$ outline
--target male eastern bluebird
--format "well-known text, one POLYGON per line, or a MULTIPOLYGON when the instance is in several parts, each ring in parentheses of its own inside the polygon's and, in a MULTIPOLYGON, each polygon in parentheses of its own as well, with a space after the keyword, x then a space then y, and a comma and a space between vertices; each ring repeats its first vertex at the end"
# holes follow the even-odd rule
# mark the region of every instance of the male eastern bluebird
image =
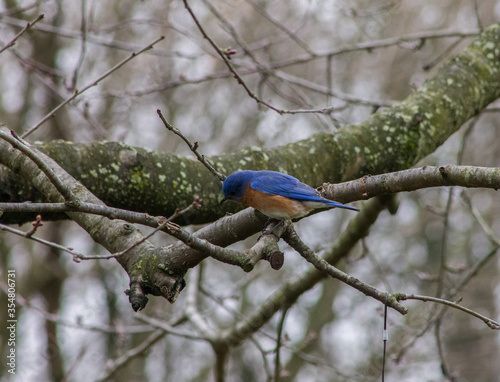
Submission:
POLYGON ((316 209, 333 208, 335 207, 359 211, 358 209, 348 206, 323 198, 317 190, 301 182, 297 179, 289 175, 278 172, 270 171, 251 171, 249 170, 236 172, 227 177, 223 183, 223 191, 224 197, 222 201, 229 200, 235 200, 252 207, 266 215, 272 218, 279 219, 292 219, 302 217, 316 209))

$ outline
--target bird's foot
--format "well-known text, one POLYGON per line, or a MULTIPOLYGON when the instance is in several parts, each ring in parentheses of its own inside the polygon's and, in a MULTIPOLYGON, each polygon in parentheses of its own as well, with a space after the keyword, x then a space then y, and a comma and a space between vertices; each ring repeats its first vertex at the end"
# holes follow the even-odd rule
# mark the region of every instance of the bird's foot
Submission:
POLYGON ((258 240, 260 240, 262 236, 268 235, 272 235, 276 237, 276 238, 278 242, 284 230, 285 226, 285 220, 272 218, 269 218, 264 227, 260 236, 258 240))

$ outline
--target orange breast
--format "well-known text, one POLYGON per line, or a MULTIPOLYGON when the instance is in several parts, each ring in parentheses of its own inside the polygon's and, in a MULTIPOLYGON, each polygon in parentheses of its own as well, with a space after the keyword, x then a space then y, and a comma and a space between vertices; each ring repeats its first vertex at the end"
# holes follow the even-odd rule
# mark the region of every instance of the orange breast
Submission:
POLYGON ((306 215, 311 210, 299 202, 279 195, 272 195, 255 190, 248 186, 244 196, 241 201, 246 205, 252 207, 268 216, 279 219, 290 219, 300 217, 306 215))

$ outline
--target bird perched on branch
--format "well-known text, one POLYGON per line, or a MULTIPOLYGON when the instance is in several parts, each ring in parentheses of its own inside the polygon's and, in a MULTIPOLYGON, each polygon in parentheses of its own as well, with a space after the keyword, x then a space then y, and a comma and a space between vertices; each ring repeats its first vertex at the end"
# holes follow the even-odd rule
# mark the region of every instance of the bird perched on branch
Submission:
POLYGON ((223 191, 224 197, 221 203, 226 200, 235 200, 252 207, 266 215, 272 218, 283 220, 292 219, 302 217, 317 209, 334 208, 342 208, 356 211, 360 211, 358 209, 321 197, 318 191, 295 178, 289 175, 273 171, 252 171, 249 170, 236 172, 227 177, 223 183, 223 191))

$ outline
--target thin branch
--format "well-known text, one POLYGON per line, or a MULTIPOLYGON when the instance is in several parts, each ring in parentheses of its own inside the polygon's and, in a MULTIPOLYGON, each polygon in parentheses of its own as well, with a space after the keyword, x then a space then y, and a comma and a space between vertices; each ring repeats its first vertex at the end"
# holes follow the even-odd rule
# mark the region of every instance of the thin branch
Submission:
POLYGON ((401 293, 397 293, 390 296, 394 298, 398 301, 413 300, 419 300, 424 302, 428 302, 428 301, 437 303, 452 307, 462 311, 482 320, 487 326, 494 330, 500 330, 500 323, 497 322, 489 318, 461 305, 457 302, 453 302, 445 299, 435 297, 419 295, 411 294, 409 295, 401 293))
POLYGON ((157 109, 157 113, 167 129, 172 132, 183 140, 201 163, 213 174, 222 182, 226 179, 225 175, 219 172, 206 160, 204 155, 200 154, 198 151, 198 146, 199 148, 198 142, 192 143, 181 131, 170 124, 164 117, 161 110, 157 109))
POLYGON ((448 191, 448 196, 445 210, 443 216, 443 228, 441 236, 441 242, 439 254, 439 269, 437 279, 436 297, 440 297, 443 295, 444 283, 445 282, 444 278, 446 270, 447 257, 448 233, 449 221, 450 213, 453 201, 453 187, 450 187, 448 191))
MULTIPOLYGON (((165 229, 170 223, 172 226, 172 221, 182 215, 190 211, 201 208, 201 200, 199 197, 195 197, 195 200, 187 207, 181 210, 177 209, 172 216, 167 219, 163 219, 164 221, 149 234, 145 236, 138 241, 134 243, 127 248, 119 252, 106 256, 87 256, 79 255, 73 258, 75 262, 80 262, 80 260, 97 260, 106 259, 117 258, 126 254, 139 245, 143 243, 150 238, 159 231, 165 229)), ((162 219, 160 218, 159 221, 162 219)))
POLYGON ((484 28, 481 21, 479 13, 479 4, 478 0, 472 0, 474 11, 475 16, 476 18, 476 22, 478 29, 482 32, 484 28))
MULTIPOLYGON (((259 81, 257 94, 259 99, 262 99, 262 89, 264 85, 268 86, 271 89, 278 95, 292 103, 303 104, 307 104, 308 97, 305 96, 301 97, 301 103, 294 98, 284 93, 270 81, 268 81, 269 77, 273 77, 277 78, 275 72, 269 69, 268 65, 261 63, 250 47, 245 43, 243 38, 239 36, 236 30, 224 16, 223 14, 216 9, 216 7, 206 0, 203 0, 205 4, 216 18, 218 19, 231 36, 242 49, 246 55, 250 58, 258 69, 262 79, 259 81)), ((324 113, 324 111, 308 110, 283 110, 283 113, 289 114, 310 113, 324 113)), ((227 55, 230 53, 235 55, 236 51, 229 49, 224 49, 223 52, 230 61, 231 57, 227 55)), ((298 93, 297 89, 293 89, 294 92, 298 93)), ((304 49, 309 53, 309 49, 304 49)))
POLYGON ((217 53, 222 59, 225 64, 236 79, 239 84, 243 86, 248 95, 258 103, 265 106, 281 115, 284 114, 284 110, 279 109, 262 100, 255 95, 249 88, 246 84, 243 79, 235 70, 229 62, 228 58, 224 53, 207 34, 201 25, 199 21, 189 5, 187 0, 183 0, 184 4, 204 38, 209 42, 217 53))
POLYGON ((187 292, 186 302, 184 311, 187 318, 191 323, 202 335, 205 338, 212 344, 216 342, 217 336, 217 332, 209 327, 208 323, 198 310, 197 305, 197 297, 199 289, 199 284, 201 268, 197 267, 191 270, 188 275, 187 292))
POLYGON ((79 72, 83 64, 85 58, 87 43, 87 19, 86 0, 81 0, 81 32, 82 38, 80 42, 80 52, 78 60, 74 70, 71 82, 71 89, 76 89, 78 80, 79 72))
POLYGON ((196 335, 190 332, 178 330, 172 325, 162 320, 150 317, 140 313, 137 313, 133 316, 136 318, 147 323, 152 326, 162 330, 167 334, 191 340, 200 341, 205 341, 209 342, 208 338, 202 336, 196 335))
POLYGON ((434 338, 436 342, 440 364, 441 373, 448 381, 452 382, 456 382, 456 378, 453 377, 450 371, 447 363, 445 357, 445 353, 443 347, 443 343, 441 339, 441 326, 443 322, 444 311, 436 320, 434 327, 434 338))
POLYGON ((283 31, 286 35, 311 56, 313 56, 316 54, 311 49, 309 45, 298 37, 297 36, 294 31, 289 30, 288 28, 269 14, 262 5, 253 0, 247 0, 246 2, 251 5, 254 10, 264 17, 275 26, 279 29, 283 31))
MULTIPOLYGON (((217 46, 204 31, 193 13, 185 0, 185 4, 197 24, 203 35, 217 51, 238 81, 245 89, 248 95, 259 103, 281 114, 317 113, 326 113, 330 112, 329 108, 326 108, 318 110, 292 110, 278 109, 265 102, 251 91, 245 83, 242 78, 232 67, 229 62, 230 57, 218 48, 217 46)), ((292 78, 293 76, 288 75, 285 73, 279 73, 275 71, 269 66, 265 66, 261 64, 239 36, 234 29, 210 3, 205 2, 212 12, 226 27, 231 35, 243 49, 246 54, 250 57, 257 67, 259 72, 262 72, 266 76, 272 76, 277 78, 284 77, 292 78)), ((371 104, 376 103, 379 107, 381 103, 385 106, 392 104, 387 102, 374 102, 359 100, 355 97, 348 95, 340 95, 340 93, 331 91, 332 95, 335 94, 336 97, 354 102, 363 104, 367 103, 371 104)), ((302 85, 308 83, 310 87, 317 89, 319 86, 297 78, 296 81, 302 82, 302 85)), ((288 82, 295 83, 288 79, 284 79, 288 82)), ((316 58, 316 55, 311 56, 316 58)))
POLYGON ((81 363, 83 360, 84 356, 88 349, 91 340, 87 340, 85 345, 81 348, 75 360, 69 365, 61 382, 66 382, 70 381, 70 377, 81 363))
POLYGON ((137 346, 129 350, 119 357, 113 360, 108 360, 105 371, 96 382, 104 382, 109 380, 113 376, 116 371, 125 365, 133 359, 139 356, 155 344, 167 334, 163 329, 158 329, 152 333, 142 342, 137 346))
MULTIPOLYGON (((340 99, 350 103, 368 106, 385 107, 391 106, 394 102, 387 100, 373 100, 364 98, 356 97, 352 95, 338 91, 335 91, 324 85, 318 84, 282 71, 274 71, 274 76, 282 80, 305 88, 312 91, 340 99)), ((294 111, 285 111, 282 113, 291 114, 304 113, 300 110, 294 111)))
MULTIPOLYGON (((464 30, 460 31, 448 30, 442 30, 440 31, 427 31, 381 40, 365 42, 353 45, 349 47, 343 47, 323 52, 317 53, 313 56, 309 55, 289 58, 269 64, 267 68, 269 70, 286 68, 293 65, 305 64, 316 59, 328 58, 348 53, 360 51, 366 51, 370 52, 376 49, 386 48, 404 43, 418 41, 422 41, 441 38, 467 38, 477 36, 480 32, 477 30, 464 30)), ((234 73, 230 71, 213 73, 199 78, 191 79, 182 78, 170 81, 161 85, 126 93, 116 93, 108 92, 108 96, 117 97, 131 96, 138 97, 151 94, 153 92, 160 92, 185 85, 202 83, 223 78, 234 77, 234 73)), ((385 100, 380 101, 361 99, 348 94, 344 94, 337 91, 333 92, 324 86, 300 79, 282 71, 273 75, 280 77, 284 80, 294 83, 320 93, 333 96, 350 102, 355 103, 379 106, 384 106, 393 103, 385 100)), ((248 75, 261 72, 261 68, 257 67, 239 69, 240 76, 248 75)), ((297 110, 297 111, 282 110, 284 114, 299 113, 304 111, 297 110)))
POLYGON ((9 226, 0 223, 0 230, 8 232, 34 241, 50 247, 71 254, 75 258, 80 258, 85 256, 76 252, 71 248, 62 246, 62 245, 42 239, 31 235, 27 235, 27 233, 13 228, 9 226))
POLYGON ((412 34, 373 41, 363 42, 347 47, 336 48, 322 52, 316 52, 315 56, 308 55, 288 58, 281 61, 277 61, 271 64, 269 68, 284 68, 289 66, 308 63, 313 60, 331 56, 335 56, 353 52, 364 51, 370 52, 376 49, 391 47, 395 45, 398 46, 404 43, 442 38, 455 38, 453 37, 464 38, 475 37, 481 32, 477 30, 464 30, 460 31, 446 30, 419 32, 412 34))
POLYGON ((277 382, 280 380, 281 368, 281 364, 280 357, 281 353, 282 335, 283 330, 285 322, 287 311, 288 313, 289 306, 284 306, 281 317, 278 326, 277 334, 276 349, 275 363, 274 376, 274 381, 277 382))
POLYGON ((127 63, 142 53, 151 49, 152 49, 155 44, 163 40, 165 36, 161 36, 145 47, 137 52, 133 52, 130 56, 120 62, 106 72, 94 81, 90 83, 80 90, 76 89, 71 97, 68 98, 57 106, 51 111, 40 121, 35 125, 24 133, 22 136, 24 138, 26 137, 36 130, 44 123, 55 115, 60 109, 90 88, 96 86, 104 79, 113 73, 127 63))
MULTIPOLYGON (((293 248, 306 260, 312 264, 317 269, 336 279, 337 279, 384 304, 386 303, 386 293, 378 290, 374 287, 355 278, 342 271, 330 264, 324 259, 312 251, 299 237, 291 224, 289 224, 284 234, 283 239, 293 248)), ((406 314, 408 312, 407 308, 400 304, 393 298, 386 304, 390 307, 402 314, 406 314)))
POLYGON ((30 29, 38 22, 43 19, 45 15, 44 14, 40 14, 39 16, 32 21, 27 23, 23 29, 16 35, 15 35, 11 41, 7 43, 4 47, 0 48, 0 54, 4 52, 7 49, 15 45, 17 40, 26 32, 30 29))
MULTIPOLYGON (((105 47, 108 47, 129 52, 133 52, 142 48, 142 46, 114 39, 104 38, 98 35, 87 33, 87 42, 105 47)), ((59 27, 47 24, 38 24, 33 29, 41 32, 53 34, 58 36, 77 40, 81 41, 82 37, 82 33, 71 29, 59 27)), ((2 16, 2 23, 5 24, 20 27, 24 27, 26 22, 23 20, 6 16, 2 16)), ((170 57, 174 55, 170 52, 165 52, 154 50, 149 52, 147 54, 165 57, 170 57)), ((151 25, 150 21, 147 25, 151 25)))
POLYGON ((272 371, 269 365, 269 363, 267 359, 267 353, 263 347, 261 345, 254 337, 250 337, 249 340, 252 344, 253 343, 261 355, 264 367, 265 372, 267 377, 265 382, 271 382, 273 377, 272 376, 272 371))
MULTIPOLYGON (((28 71, 32 71, 32 67, 37 69, 34 73, 34 78, 47 88, 58 98, 63 102, 67 96, 60 93, 56 85, 52 79, 55 76, 60 76, 59 73, 53 71, 47 71, 53 68, 46 68, 38 62, 28 57, 23 57, 22 55, 15 51, 15 55, 20 61, 23 67, 28 71)), ((79 103, 71 103, 68 105, 78 112, 100 135, 104 137, 107 135, 107 131, 95 117, 85 109, 85 104, 82 108, 79 103)))
POLYGON ((496 248, 500 248, 500 239, 496 236, 494 232, 477 209, 477 208, 473 207, 472 203, 470 199, 464 190, 460 195, 465 204, 469 209, 471 213, 487 236, 490 241, 494 244, 496 248))
MULTIPOLYGON (((448 300, 455 298, 475 275, 479 272, 498 251, 499 247, 497 246, 476 263, 473 266, 457 285, 453 289, 449 291, 445 297, 448 300)), ((448 308, 445 304, 441 309, 430 314, 428 318, 423 321, 427 323, 414 337, 412 340, 403 346, 396 357, 396 363, 405 355, 406 351, 414 345, 418 339, 422 337, 439 319, 440 321, 448 308)))

